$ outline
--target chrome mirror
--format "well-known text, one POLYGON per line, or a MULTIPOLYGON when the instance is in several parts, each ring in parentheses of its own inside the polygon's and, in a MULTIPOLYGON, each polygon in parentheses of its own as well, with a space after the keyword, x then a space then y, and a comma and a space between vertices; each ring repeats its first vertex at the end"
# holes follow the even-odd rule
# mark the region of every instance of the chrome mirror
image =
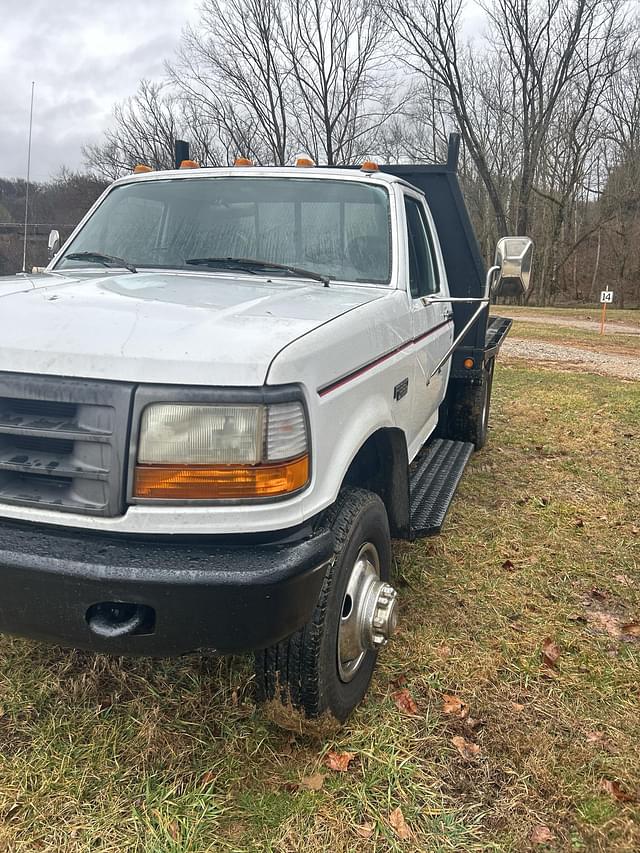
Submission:
POLYGON ((55 229, 50 231, 48 239, 48 259, 50 260, 56 255, 59 250, 60 246, 60 236, 58 230, 55 229))
POLYGON ((525 295, 529 290, 534 243, 529 237, 504 237, 499 240, 496 247, 495 266, 499 268, 494 278, 491 290, 492 296, 509 297, 516 297, 525 295))

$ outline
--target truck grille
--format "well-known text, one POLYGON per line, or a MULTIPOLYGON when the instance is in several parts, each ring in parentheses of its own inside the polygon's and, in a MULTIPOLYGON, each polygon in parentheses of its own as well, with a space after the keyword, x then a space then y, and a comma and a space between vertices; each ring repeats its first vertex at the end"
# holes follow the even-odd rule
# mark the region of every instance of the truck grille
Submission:
POLYGON ((128 432, 133 385, 106 382, 0 373, 0 502, 57 509, 55 510, 106 516, 118 515, 124 511, 124 481, 126 469, 128 432))

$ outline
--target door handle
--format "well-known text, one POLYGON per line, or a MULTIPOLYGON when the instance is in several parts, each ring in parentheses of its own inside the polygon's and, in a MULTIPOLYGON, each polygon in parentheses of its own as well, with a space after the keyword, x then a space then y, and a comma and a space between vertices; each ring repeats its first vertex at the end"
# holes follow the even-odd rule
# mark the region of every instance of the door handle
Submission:
POLYGON ((443 312, 443 319, 446 320, 452 319, 454 315, 453 310, 449 309, 443 312))

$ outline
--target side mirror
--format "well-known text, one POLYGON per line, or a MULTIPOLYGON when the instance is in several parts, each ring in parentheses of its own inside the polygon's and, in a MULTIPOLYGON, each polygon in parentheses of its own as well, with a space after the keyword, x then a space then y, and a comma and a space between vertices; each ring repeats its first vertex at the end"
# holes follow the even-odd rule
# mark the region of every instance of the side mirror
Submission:
POLYGON ((60 236, 58 231, 54 229, 50 231, 48 239, 48 259, 50 260, 56 255, 59 250, 60 246, 60 236))
POLYGON ((491 292, 493 296, 516 297, 525 295, 529 290, 534 243, 529 237, 504 237, 499 240, 496 247, 495 266, 499 268, 492 285, 491 292))

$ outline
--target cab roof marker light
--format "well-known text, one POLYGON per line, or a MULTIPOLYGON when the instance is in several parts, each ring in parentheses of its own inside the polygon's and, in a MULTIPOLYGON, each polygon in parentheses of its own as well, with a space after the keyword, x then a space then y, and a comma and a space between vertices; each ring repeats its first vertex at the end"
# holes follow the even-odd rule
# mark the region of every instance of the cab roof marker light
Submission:
POLYGON ((365 160, 361 166, 361 171, 366 172, 374 172, 379 171, 379 165, 375 162, 371 160, 365 160))
POLYGON ((179 168, 182 169, 189 169, 200 168, 200 164, 193 160, 186 159, 181 161, 179 168))
POLYGON ((297 158, 295 163, 296 167, 304 168, 313 167, 317 164, 310 158, 305 156, 302 156, 297 158))
POLYGON ((237 157, 234 162, 234 166, 238 167, 247 166, 254 166, 254 162, 250 159, 245 157, 237 157))
POLYGON ((133 169, 133 174, 138 174, 150 172, 154 171, 153 168, 148 165, 144 164, 136 164, 133 169))

